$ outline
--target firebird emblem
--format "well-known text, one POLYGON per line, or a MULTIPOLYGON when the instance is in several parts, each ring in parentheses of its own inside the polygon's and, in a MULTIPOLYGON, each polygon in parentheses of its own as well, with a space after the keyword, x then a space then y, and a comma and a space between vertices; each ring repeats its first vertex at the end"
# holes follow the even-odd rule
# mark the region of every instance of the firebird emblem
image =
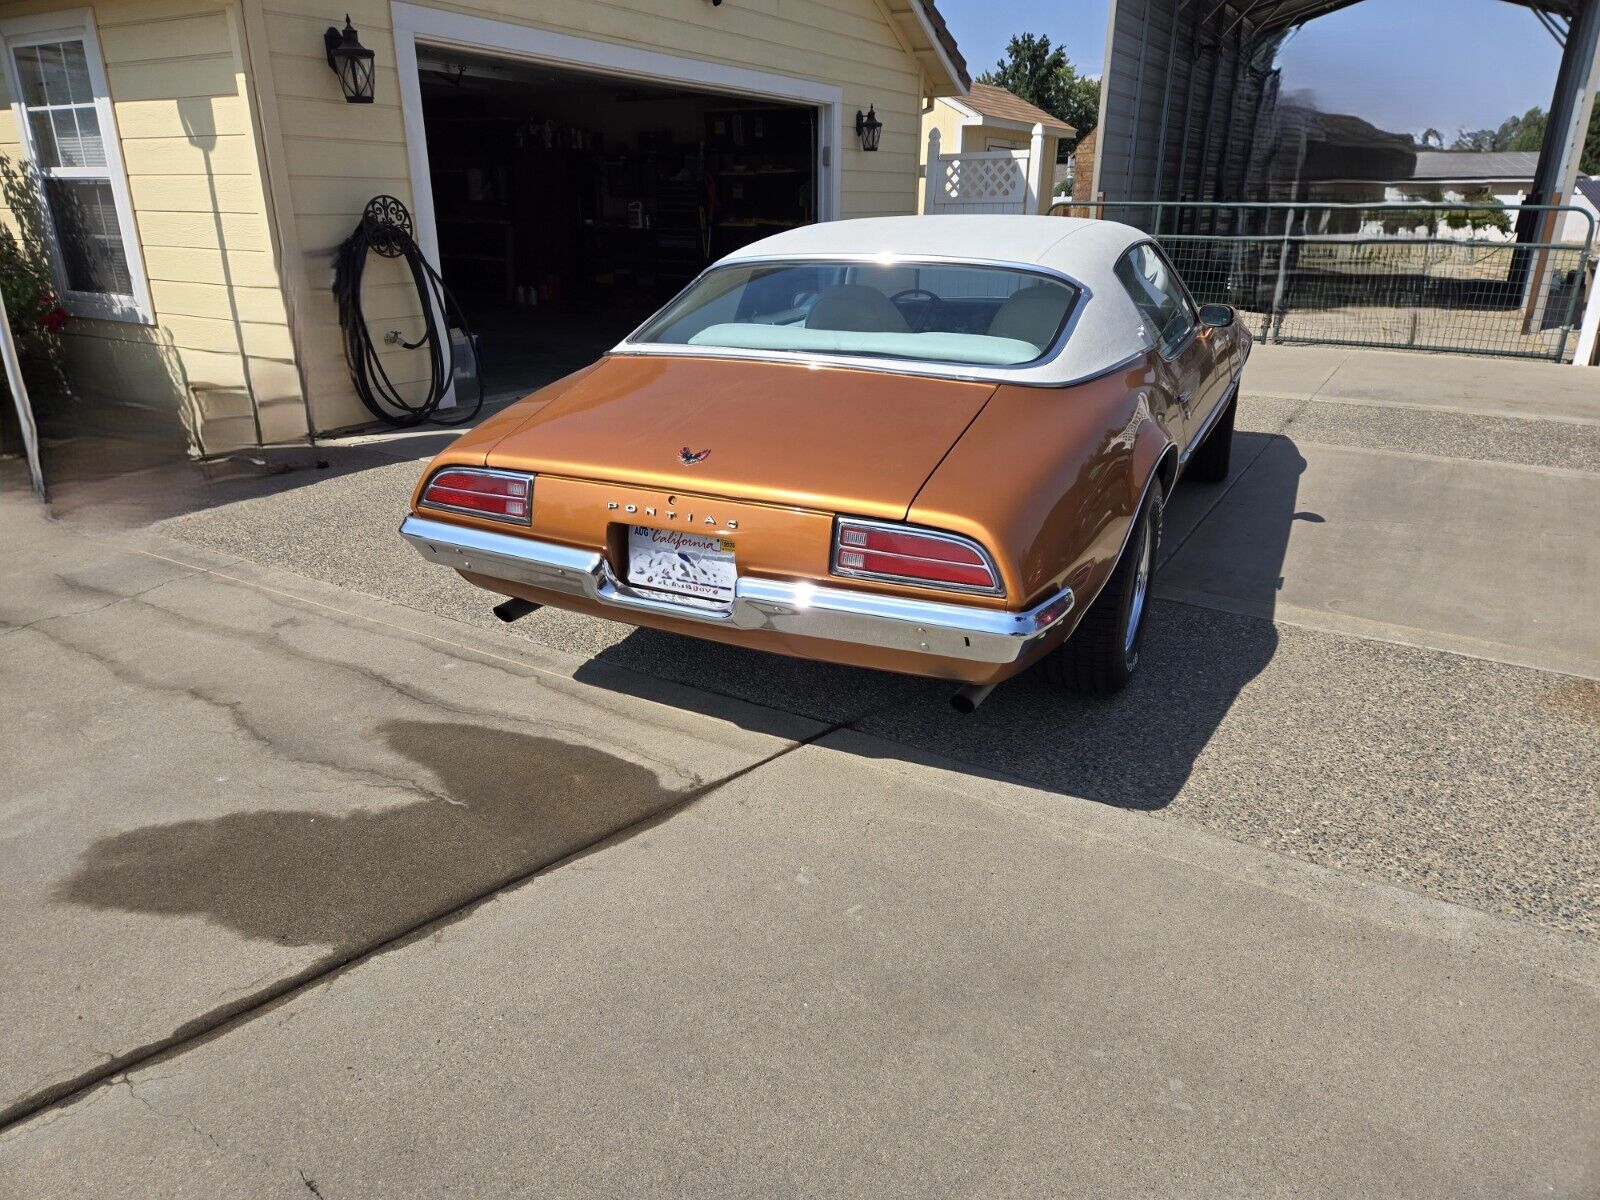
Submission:
POLYGON ((709 448, 698 451, 694 451, 686 446, 679 450, 679 461, 685 465, 695 465, 705 460, 711 452, 709 448))

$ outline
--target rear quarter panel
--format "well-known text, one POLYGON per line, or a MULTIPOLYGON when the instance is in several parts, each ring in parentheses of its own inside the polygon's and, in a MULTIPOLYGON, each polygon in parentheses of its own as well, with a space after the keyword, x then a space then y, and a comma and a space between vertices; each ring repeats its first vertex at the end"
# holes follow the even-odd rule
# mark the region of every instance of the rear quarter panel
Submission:
POLYGON ((1002 386, 918 495, 908 520, 970 535, 995 550, 1013 607, 1022 608, 1065 585, 1079 596, 1079 616, 1109 576, 1129 530, 1145 486, 1172 441, 1156 419, 1158 369, 1152 355, 1129 367, 1088 382, 1064 388, 1002 386))

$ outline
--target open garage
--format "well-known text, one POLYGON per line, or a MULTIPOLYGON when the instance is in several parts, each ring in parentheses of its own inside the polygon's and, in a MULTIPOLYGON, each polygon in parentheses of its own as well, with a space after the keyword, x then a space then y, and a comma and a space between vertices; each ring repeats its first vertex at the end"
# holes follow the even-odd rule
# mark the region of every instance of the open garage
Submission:
POLYGON ((818 219, 817 106, 432 49, 419 50, 419 76, 440 267, 482 345, 485 380, 493 388, 517 387, 554 368, 581 366, 605 350, 714 260, 755 239, 818 219))

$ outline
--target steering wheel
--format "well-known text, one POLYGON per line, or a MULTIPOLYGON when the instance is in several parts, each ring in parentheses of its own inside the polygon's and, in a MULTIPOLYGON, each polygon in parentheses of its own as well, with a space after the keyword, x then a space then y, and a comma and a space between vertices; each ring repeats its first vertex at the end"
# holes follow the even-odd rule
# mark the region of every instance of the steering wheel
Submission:
POLYGON ((890 296, 890 301, 899 307, 902 298, 918 297, 925 298, 927 302, 922 314, 921 320, 917 322, 912 331, 919 333, 923 331, 931 315, 935 305, 943 303, 942 298, 929 289, 918 287, 914 287, 905 289, 890 296))

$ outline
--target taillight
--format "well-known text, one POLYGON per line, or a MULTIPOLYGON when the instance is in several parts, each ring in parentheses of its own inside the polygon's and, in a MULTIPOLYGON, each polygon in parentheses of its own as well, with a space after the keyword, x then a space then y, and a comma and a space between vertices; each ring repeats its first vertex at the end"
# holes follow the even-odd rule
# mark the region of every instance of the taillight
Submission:
POLYGON ((529 475, 483 469, 448 467, 437 472, 426 486, 420 501, 420 505, 529 525, 531 519, 532 479, 529 475))
POLYGON ((833 566, 834 574, 997 594, 1003 590, 991 557, 975 542, 962 536, 913 527, 840 518, 836 526, 833 566))

